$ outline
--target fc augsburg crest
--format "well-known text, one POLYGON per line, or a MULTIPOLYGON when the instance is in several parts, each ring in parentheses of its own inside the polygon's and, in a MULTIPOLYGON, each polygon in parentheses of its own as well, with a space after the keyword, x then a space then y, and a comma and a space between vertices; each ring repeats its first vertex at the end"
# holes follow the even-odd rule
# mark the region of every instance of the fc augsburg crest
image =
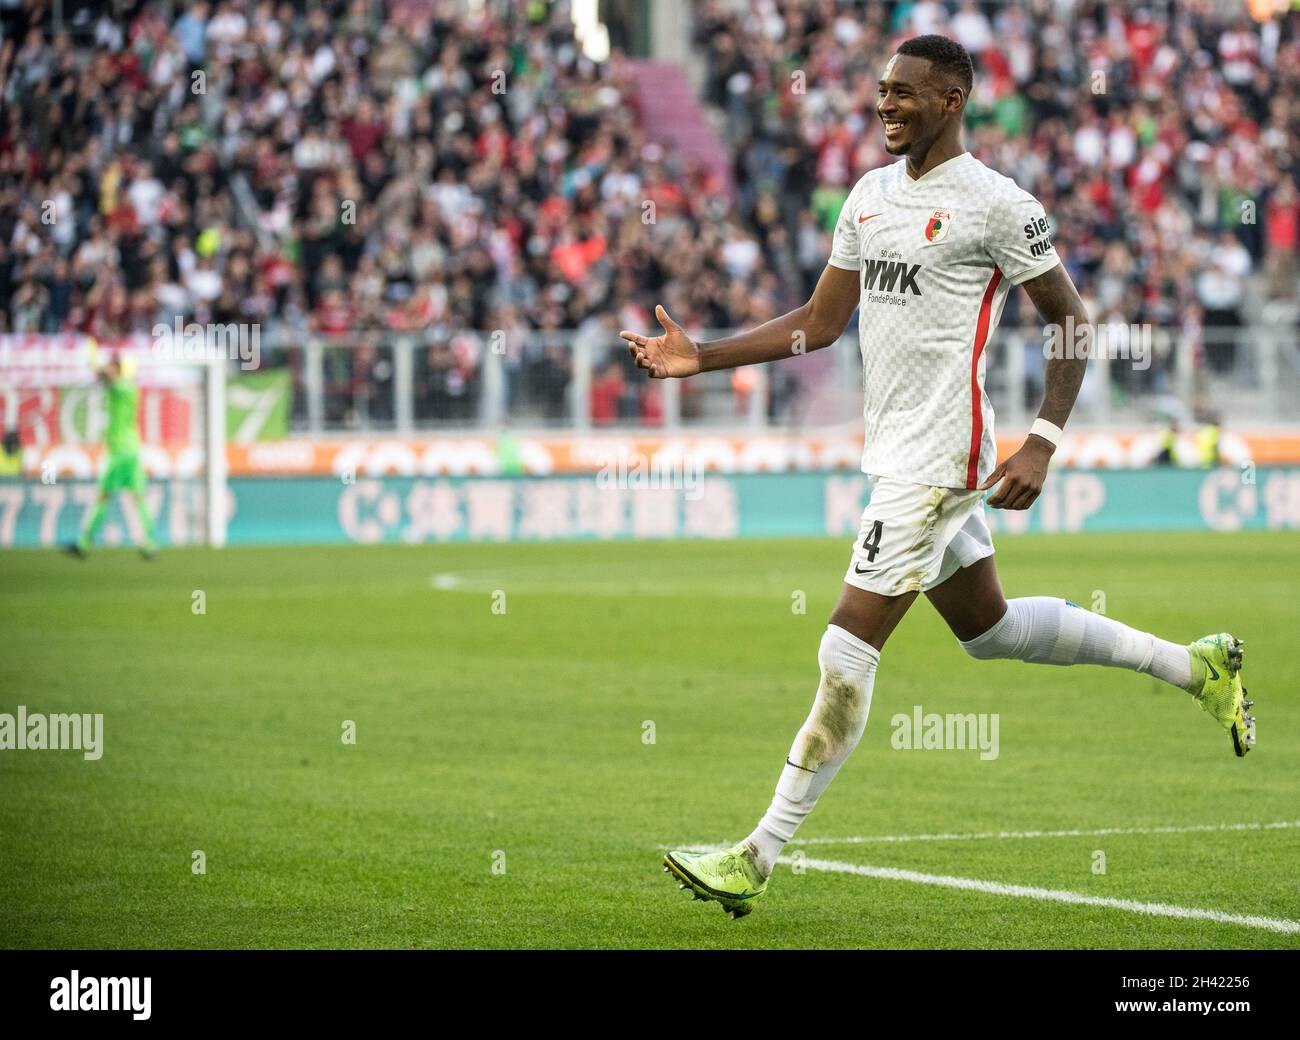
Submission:
POLYGON ((927 223, 925 234, 928 242, 932 244, 942 241, 948 233, 952 220, 951 213, 944 211, 935 211, 927 223))

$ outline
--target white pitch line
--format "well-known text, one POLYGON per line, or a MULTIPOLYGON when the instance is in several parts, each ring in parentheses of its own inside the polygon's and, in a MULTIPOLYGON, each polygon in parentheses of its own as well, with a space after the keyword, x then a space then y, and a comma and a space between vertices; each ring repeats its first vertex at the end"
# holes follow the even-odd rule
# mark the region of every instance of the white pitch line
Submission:
MULTIPOLYGON (((1192 920, 1203 920, 1289 934, 1300 933, 1300 921, 1249 915, 1237 915, 1215 910, 1184 907, 1174 905, 1085 895, 1075 892, 1001 883, 944 875, 934 875, 908 870, 803 858, 798 860, 804 868, 888 880, 903 881, 961 890, 1086 906, 1115 909, 1142 914, 1192 920)), ((796 863, 795 857, 781 856, 777 862, 796 863)))
MULTIPOLYGON (((735 583, 703 589, 691 588, 688 582, 620 580, 601 580, 598 575, 589 580, 581 580, 581 573, 559 583, 547 579, 544 567, 520 568, 510 573, 497 570, 491 572, 467 571, 434 573, 429 579, 429 586, 436 590, 476 594, 489 593, 501 587, 531 594, 542 591, 597 597, 627 597, 631 592, 640 597, 677 597, 688 593, 696 598, 735 599, 738 587, 735 583)), ((771 586, 753 582, 743 587, 753 596, 775 595, 779 599, 787 594, 780 591, 773 592, 771 586)))
MULTIPOLYGON (((856 845, 893 843, 1031 839, 1096 836, 1256 831, 1300 828, 1300 821, 1279 821, 1268 823, 1258 822, 1145 827, 1023 831, 1000 831, 836 837, 793 838, 788 845, 856 845)), ((730 843, 699 845, 659 846, 664 852, 676 847, 691 852, 711 852, 730 847, 730 843)))
POLYGON ((873 836, 794 838, 789 845, 852 845, 886 843, 931 842, 1024 839, 1129 835, 1273 830, 1300 828, 1300 821, 1280 821, 1269 823, 1243 823, 1145 827, 1023 831, 999 831, 885 835, 873 836))

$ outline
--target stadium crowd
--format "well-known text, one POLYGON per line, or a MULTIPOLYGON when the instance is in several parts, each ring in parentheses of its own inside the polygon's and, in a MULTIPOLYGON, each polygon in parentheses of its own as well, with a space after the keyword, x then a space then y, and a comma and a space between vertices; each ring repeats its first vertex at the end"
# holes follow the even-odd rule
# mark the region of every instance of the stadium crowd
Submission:
MULTIPOLYGON (((889 162, 874 116, 876 78, 900 37, 935 31, 959 39, 976 61, 976 85, 967 110, 967 144, 978 157, 1039 197, 1061 235, 1056 244, 1097 321, 1191 329, 1240 326, 1251 277, 1259 274, 1264 299, 1294 299, 1300 205, 1300 14, 1256 24, 1241 5, 1204 0, 1123 4, 1096 0, 1032 0, 1022 3, 866 3, 749 1, 743 10, 720 0, 705 0, 698 13, 695 41, 708 55, 707 98, 725 112, 746 221, 767 244, 776 228, 798 227, 797 258, 805 292, 811 288, 825 260, 824 235, 832 229, 843 200, 861 172, 889 162)), ((1208 337, 1204 358, 1214 370, 1231 368, 1235 344, 1230 336, 1208 337)), ((1118 369, 1115 374, 1161 390, 1170 357, 1148 370, 1118 369)), ((1003 326, 1017 325, 1014 294, 1003 326)))
MULTIPOLYGON (((977 156, 1037 194, 1062 233, 1057 243, 1097 319, 1188 328, 1240 324, 1253 286, 1272 299, 1295 294, 1300 140, 1300 13, 1258 24, 1211 0, 1135 5, 1068 0, 987 3, 865 0, 700 0, 694 40, 706 63, 705 99, 724 113, 738 194, 732 205, 700 169, 646 142, 625 57, 595 65, 576 46, 567 3, 513 0, 466 14, 456 1, 197 0, 165 20, 159 3, 70 4, 81 16, 54 33, 44 4, 0 7, 0 333, 79 331, 106 338, 185 320, 261 323, 264 342, 300 343, 308 336, 349 338, 364 348, 328 353, 327 420, 347 423, 361 400, 372 419, 391 418, 393 366, 386 335, 419 335, 417 420, 463 420, 474 414, 488 334, 500 329, 512 410, 558 419, 565 414, 575 338, 600 359, 590 388, 593 420, 659 419, 658 387, 628 373, 616 329, 651 328, 657 299, 688 327, 727 328, 754 324, 802 302, 824 264, 839 206, 860 173, 889 160, 873 121, 875 77, 897 41, 920 32, 949 32, 975 55, 978 82, 968 110, 968 143, 977 156), (645 201, 656 205, 653 228, 642 221, 645 201)), ((1162 390, 1164 366, 1124 374, 1141 390, 1162 390)), ((1224 370, 1233 363, 1231 338, 1207 348, 1207 364, 1224 370)))

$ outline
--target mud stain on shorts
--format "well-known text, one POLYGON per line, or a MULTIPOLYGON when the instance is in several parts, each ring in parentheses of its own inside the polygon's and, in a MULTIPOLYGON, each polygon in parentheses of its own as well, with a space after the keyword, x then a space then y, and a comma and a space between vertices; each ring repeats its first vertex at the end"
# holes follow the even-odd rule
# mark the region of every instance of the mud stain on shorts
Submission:
MULTIPOLYGON (((924 518, 921 522, 917 537, 908 551, 909 555, 918 556, 925 560, 933 546, 936 529, 943 513, 945 488, 931 487, 927 493, 924 518)), ((893 595, 899 595, 911 592, 921 592, 925 583, 929 576, 926 566, 919 566, 908 572, 896 585, 893 595)))

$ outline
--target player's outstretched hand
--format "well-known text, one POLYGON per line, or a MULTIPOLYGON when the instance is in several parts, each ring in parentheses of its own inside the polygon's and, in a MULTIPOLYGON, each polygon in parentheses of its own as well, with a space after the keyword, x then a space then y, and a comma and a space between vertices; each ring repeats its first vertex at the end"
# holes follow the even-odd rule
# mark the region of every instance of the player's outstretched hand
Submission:
POLYGON ((999 464, 978 490, 985 490, 1001 482, 996 492, 987 499, 989 507, 1017 510, 1028 509, 1038 497, 1043 487, 1053 449, 1051 443, 1043 439, 1031 435, 1019 450, 1003 462, 999 464))
POLYGON ((663 335, 651 338, 626 330, 621 331, 618 335, 628 341, 629 350, 637 367, 648 370, 651 378, 685 378, 700 372, 700 352, 698 346, 667 313, 660 304, 655 309, 656 316, 665 331, 663 335))

